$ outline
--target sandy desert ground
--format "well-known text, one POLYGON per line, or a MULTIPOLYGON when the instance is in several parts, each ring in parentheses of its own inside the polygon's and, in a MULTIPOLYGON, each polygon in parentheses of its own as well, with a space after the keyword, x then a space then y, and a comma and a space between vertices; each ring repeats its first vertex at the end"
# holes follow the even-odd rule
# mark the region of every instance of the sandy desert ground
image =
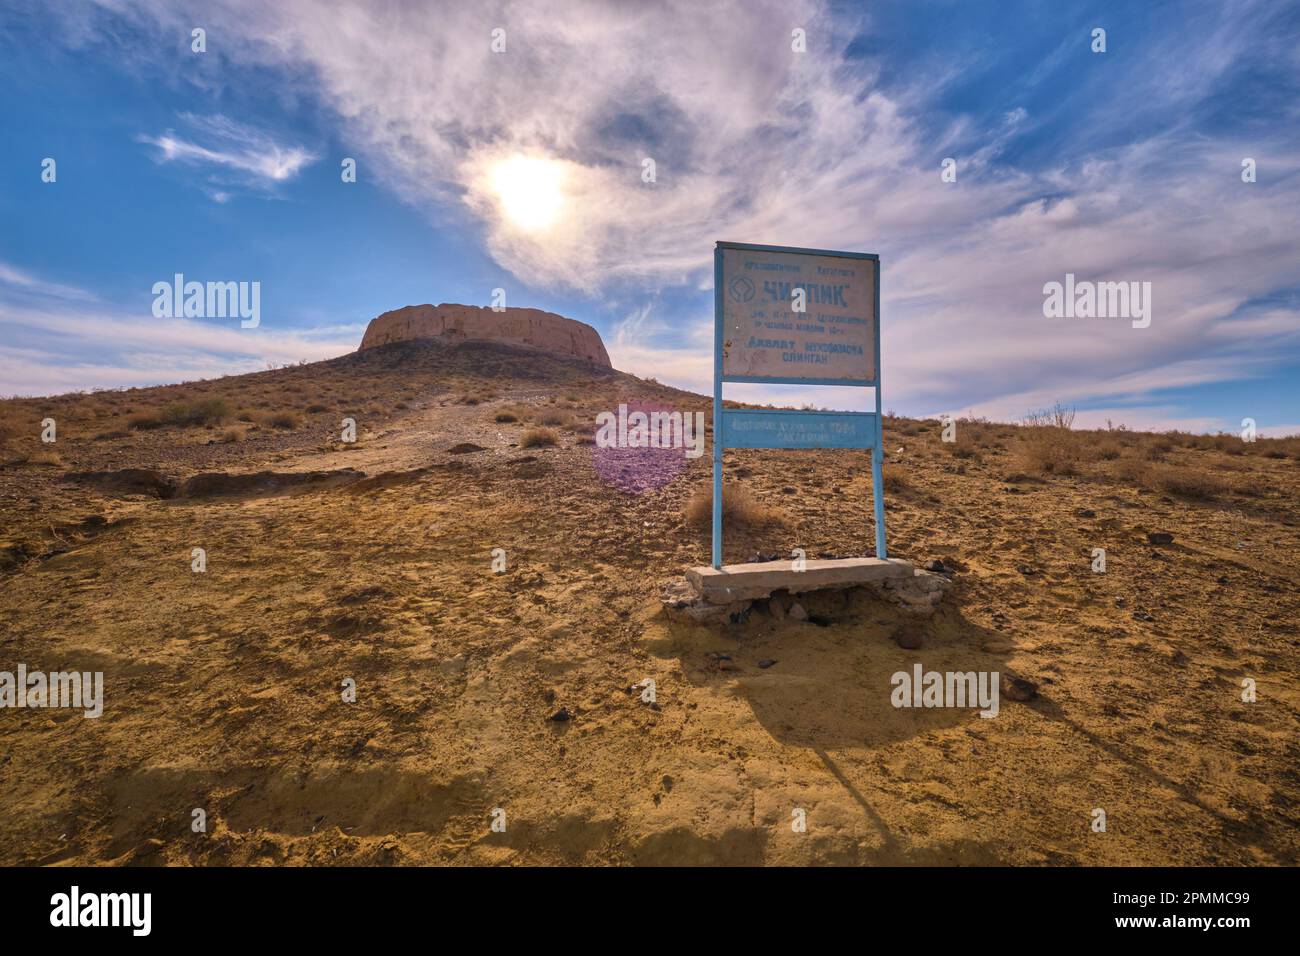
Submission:
MULTIPOLYGON (((599 480, 593 464, 594 415, 636 398, 705 411, 706 399, 617 372, 498 346, 402 345, 313 364, 189 385, 0 402, 5 441, 0 472, 0 667, 104 672, 104 716, 52 709, 0 710, 0 864, 1295 864, 1300 853, 1299 443, 959 422, 957 442, 941 443, 938 423, 888 418, 886 468, 892 554, 918 562, 941 561, 955 582, 935 616, 916 622, 882 599, 810 598, 815 623, 754 614, 743 624, 705 627, 668 618, 660 589, 708 556, 708 534, 688 520, 690 498, 710 480, 707 454, 663 487, 633 494, 599 480), (972 710, 894 709, 889 675, 921 662, 927 670, 988 670, 1033 683, 1038 693, 984 720, 972 710), (549 428, 557 444, 523 448, 525 432, 549 428), (341 417, 357 418, 359 441, 338 441, 341 417), (44 416, 59 424, 54 446, 36 440, 44 416), (207 572, 191 571, 193 547, 207 549, 207 572), (1107 549, 1107 573, 1090 570, 1095 547, 1107 549), (1257 681, 1258 701, 1242 702, 1243 678, 1257 681), (1106 833, 1090 830, 1094 807, 1107 812, 1106 833), (191 831, 193 809, 206 810, 207 833, 191 831), (506 550, 507 571, 492 572, 492 549, 506 550), (806 811, 807 832, 792 832, 793 809, 806 811), (656 704, 642 702, 643 679, 655 680, 656 704), (505 809, 506 832, 490 829, 495 808, 505 809), (357 701, 342 701, 344 679, 356 681, 357 701)), ((730 530, 727 561, 803 547, 810 556, 871 554, 873 536, 865 452, 727 452, 728 473, 752 495, 751 525, 730 530)))

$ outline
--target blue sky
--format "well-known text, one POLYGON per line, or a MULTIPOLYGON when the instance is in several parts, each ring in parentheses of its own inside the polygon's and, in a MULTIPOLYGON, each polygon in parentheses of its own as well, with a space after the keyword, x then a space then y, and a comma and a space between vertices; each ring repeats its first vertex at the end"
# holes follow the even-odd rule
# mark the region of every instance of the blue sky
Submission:
MULTIPOLYGON (((208 377, 349 351, 374 314, 418 302, 488 304, 494 288, 506 289, 507 304, 549 309, 596 325, 620 368, 707 393, 712 369, 712 242, 722 239, 881 253, 884 405, 905 414, 972 413, 1009 421, 1058 400, 1079 406, 1081 423, 1234 431, 1250 416, 1268 433, 1300 431, 1300 69, 1300 5, 1280 3, 716 3, 358 3, 123 0, 19 3, 0 11, 0 394, 37 394, 208 377), (260 282, 262 324, 253 330, 226 319, 155 319, 151 286, 179 271, 192 279, 260 282), (1044 318, 1042 286, 1069 273, 1086 280, 1151 282, 1153 322, 1044 318), (541 225, 523 218, 521 200, 502 186, 501 170, 520 158, 554 172, 556 204, 541 225), (341 182, 342 158, 357 159, 357 183, 341 182), (207 52, 191 51, 192 28, 207 30, 207 52), (1241 182, 1242 158, 1256 160, 1257 182, 1241 182), (957 182, 940 179, 944 158, 957 159, 957 182), (43 158, 56 159, 57 181, 41 182, 43 158), (1106 52, 1091 51, 1093 28, 1106 29, 1106 52), (793 28, 806 31, 807 52, 791 50, 793 28), (641 181, 644 158, 655 159, 656 182, 641 181), (489 48, 496 28, 505 30, 505 52, 489 48)), ((865 408, 856 390, 733 387, 727 395, 865 408)))

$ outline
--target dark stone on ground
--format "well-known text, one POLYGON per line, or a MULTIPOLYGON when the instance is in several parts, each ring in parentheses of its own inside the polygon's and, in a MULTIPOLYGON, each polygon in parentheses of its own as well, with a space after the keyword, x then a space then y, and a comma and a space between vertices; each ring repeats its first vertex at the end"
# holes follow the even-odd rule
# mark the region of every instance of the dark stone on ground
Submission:
POLYGON ((1034 699, 1038 695, 1037 685, 1027 679, 1016 677, 1009 677, 1000 691, 1001 696, 1014 701, 1025 702, 1034 699))

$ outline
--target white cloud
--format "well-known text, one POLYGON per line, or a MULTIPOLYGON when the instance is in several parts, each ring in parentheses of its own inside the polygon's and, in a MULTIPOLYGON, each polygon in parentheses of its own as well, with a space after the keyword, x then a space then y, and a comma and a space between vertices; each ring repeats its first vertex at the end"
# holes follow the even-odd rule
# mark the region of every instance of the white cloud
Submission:
POLYGON ((0 260, 0 286, 8 287, 10 292, 78 301, 88 301, 94 298, 92 294, 82 289, 72 286, 49 282, 38 278, 26 271, 0 260))
MULTIPOLYGON (((1293 301, 1252 312, 1253 302, 1297 283, 1293 236, 1300 234, 1295 123, 1254 128, 1244 143, 1190 120, 1240 63, 1295 54, 1277 41, 1267 5, 1199 10, 1196 29, 1166 30, 1137 59, 1109 58, 1103 79, 1065 76, 1069 36, 1036 67, 1045 82, 1062 83, 1060 102, 1039 114, 1011 104, 983 128, 968 116, 941 123, 931 108, 934 90, 962 81, 961 72, 919 73, 912 88, 877 83, 875 62, 846 55, 862 22, 814 0, 737 0, 707 5, 687 0, 636 3, 331 4, 316 0, 202 3, 114 0, 112 6, 171 35, 186 29, 201 9, 234 78, 246 67, 310 83, 381 178, 433 216, 457 205, 476 216, 490 254, 522 280, 601 294, 644 296, 668 287, 707 287, 713 241, 723 239, 881 252, 884 403, 887 407, 995 409, 1010 418, 1055 400, 1135 399, 1164 388, 1258 374, 1295 353, 1300 311, 1293 301), (1071 272, 1086 279, 1152 282, 1155 314, 1149 330, 1100 320, 1043 319, 1042 284, 1071 272), (521 232, 502 214, 490 175, 496 164, 518 154, 551 156, 562 168, 567 216, 554 230, 521 232), (1008 147, 1062 119, 1055 163, 1020 167, 1005 162, 1008 147), (1239 181, 1240 158, 1248 153, 1259 161, 1259 183, 1239 181), (807 29, 809 52, 791 53, 788 33, 794 23, 807 29), (941 183, 938 161, 949 154, 958 160, 959 182, 941 183), (490 51, 491 30, 506 28, 507 52, 490 51), (656 160, 657 183, 640 181, 645 156, 656 160)), ((631 370, 694 387, 711 360, 704 319, 686 324, 641 320, 619 328, 610 351, 631 370)), ((216 163, 269 179, 296 169, 291 154, 171 138, 175 158, 216 163)))
MULTIPOLYGON (((214 166, 241 174, 246 183, 262 186, 273 185, 293 178, 307 165, 316 159, 315 155, 301 146, 281 145, 269 134, 220 115, 204 117, 182 113, 182 118, 194 131, 194 139, 185 139, 171 131, 157 136, 141 136, 140 140, 158 148, 157 159, 161 162, 175 162, 204 166, 214 166)), ((210 192, 215 201, 225 203, 230 197, 229 190, 217 189, 210 192)))

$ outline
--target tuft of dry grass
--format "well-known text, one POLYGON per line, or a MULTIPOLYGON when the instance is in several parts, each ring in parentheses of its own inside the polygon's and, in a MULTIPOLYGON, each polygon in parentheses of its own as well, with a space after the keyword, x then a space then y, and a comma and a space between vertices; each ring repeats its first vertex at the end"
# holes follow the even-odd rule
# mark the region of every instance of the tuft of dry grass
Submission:
MULTIPOLYGON (((751 528, 790 525, 789 516, 779 509, 764 504, 758 501, 747 488, 736 483, 726 482, 723 489, 722 515, 725 525, 732 528, 751 528)), ((683 513, 687 524, 696 528, 710 528, 712 520, 712 481, 698 489, 687 502, 683 513)))
POLYGON ((39 450, 22 454, 15 463, 36 466, 58 466, 63 464, 62 456, 58 452, 51 450, 39 450))
POLYGON ((519 421, 517 415, 509 411, 500 411, 494 417, 494 421, 498 423, 514 423, 519 421))
POLYGON ((1065 476, 1077 474, 1083 454, 1079 437, 1066 429, 1048 425, 1038 425, 1027 429, 1021 438, 1019 457, 1023 469, 1030 474, 1065 476))
POLYGON ((285 410, 267 414, 262 420, 262 424, 271 427, 289 430, 297 429, 302 423, 301 416, 292 411, 285 410))
POLYGON ((538 416, 537 420, 542 426, 563 427, 567 427, 571 425, 573 421, 572 414, 558 410, 548 410, 543 412, 538 416))
POLYGON ((558 435, 550 428, 534 428, 525 431, 520 440, 520 447, 525 448, 537 448, 558 445, 558 435))
POLYGON ((165 406, 159 414, 164 424, 181 426, 212 425, 220 424, 229 419, 231 411, 225 398, 213 397, 187 401, 174 402, 165 406))
POLYGON ((128 419, 128 428, 138 430, 147 430, 159 428, 163 425, 163 421, 161 417, 157 412, 151 411, 143 411, 131 415, 128 419))
POLYGON ((883 485, 887 493, 909 493, 915 488, 904 472, 886 467, 882 471, 883 485))

